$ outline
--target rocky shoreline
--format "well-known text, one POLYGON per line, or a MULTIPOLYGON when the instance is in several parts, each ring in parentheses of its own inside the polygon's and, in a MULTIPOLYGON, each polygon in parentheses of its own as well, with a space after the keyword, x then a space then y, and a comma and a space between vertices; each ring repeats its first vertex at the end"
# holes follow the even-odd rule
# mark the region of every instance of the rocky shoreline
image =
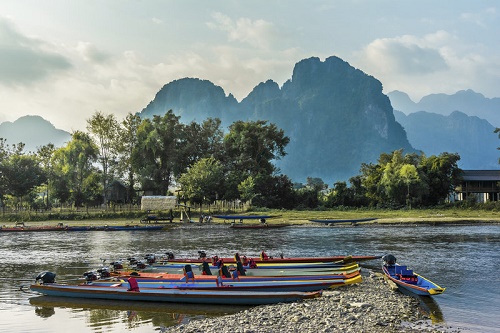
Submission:
POLYGON ((362 269, 363 283, 346 286, 324 292, 322 297, 315 299, 293 303, 259 306, 231 315, 192 321, 172 327, 162 328, 162 332, 207 333, 267 333, 290 332, 303 333, 336 332, 348 333, 361 332, 463 332, 458 328, 451 328, 442 323, 432 323, 432 314, 423 311, 417 299, 393 290, 382 274, 362 269))

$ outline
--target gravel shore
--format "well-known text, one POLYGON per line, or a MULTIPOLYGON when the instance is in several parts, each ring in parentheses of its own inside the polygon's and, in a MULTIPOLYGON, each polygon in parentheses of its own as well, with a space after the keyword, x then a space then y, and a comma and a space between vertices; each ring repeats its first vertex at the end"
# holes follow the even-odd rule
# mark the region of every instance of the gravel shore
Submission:
POLYGON ((385 279, 382 274, 362 269, 363 283, 345 286, 324 292, 320 298, 293 303, 259 306, 231 315, 192 321, 188 323, 162 329, 162 332, 207 333, 279 333, 291 332, 304 333, 337 332, 347 333, 370 332, 463 332, 459 329, 448 327, 442 323, 432 324, 430 315, 422 310, 417 299, 394 291, 385 279))

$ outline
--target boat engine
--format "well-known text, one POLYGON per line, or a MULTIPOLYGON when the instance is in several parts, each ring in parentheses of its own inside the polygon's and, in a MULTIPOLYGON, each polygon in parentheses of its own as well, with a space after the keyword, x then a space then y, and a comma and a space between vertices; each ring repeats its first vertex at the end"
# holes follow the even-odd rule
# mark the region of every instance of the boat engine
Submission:
POLYGON ((153 254, 147 254, 144 259, 146 259, 146 260, 148 264, 152 264, 156 262, 156 256, 153 254))
POLYGON ((89 271, 82 274, 87 282, 94 281, 98 279, 97 273, 93 271, 89 271))
POLYGON ((396 264, 396 257, 391 254, 387 254, 382 257, 383 260, 386 265, 392 265, 396 264))
POLYGON ((55 280, 56 274, 51 272, 45 271, 46 272, 42 272, 36 277, 35 282, 35 283, 42 284, 55 283, 55 280))

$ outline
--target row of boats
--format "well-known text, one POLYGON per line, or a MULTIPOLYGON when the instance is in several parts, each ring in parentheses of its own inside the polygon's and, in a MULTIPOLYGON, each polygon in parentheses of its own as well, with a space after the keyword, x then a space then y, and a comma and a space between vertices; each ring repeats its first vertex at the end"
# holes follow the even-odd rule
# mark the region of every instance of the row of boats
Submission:
POLYGON ((161 225, 135 225, 131 224, 121 225, 102 225, 92 226, 94 225, 86 226, 71 226, 60 223, 56 225, 38 226, 27 226, 23 224, 19 224, 15 226, 0 226, 0 232, 32 232, 55 231, 124 231, 145 230, 152 231, 156 230, 160 230, 165 227, 161 225))
MULTIPOLYGON (((114 261, 110 266, 84 273, 85 282, 75 285, 55 283, 56 274, 49 272, 42 272, 30 287, 32 291, 45 295, 63 297, 162 302, 238 305, 253 305, 289 302, 320 297, 325 290, 362 282, 359 261, 381 258, 380 256, 350 256, 291 258, 270 258, 263 252, 260 258, 249 258, 235 254, 234 258, 220 258, 216 256, 208 258, 201 252, 199 258, 191 258, 177 259, 169 252, 166 258, 157 258, 153 255, 147 255, 141 261, 130 257, 123 261, 114 261)), ((432 284, 422 277, 411 272, 414 279, 406 278, 410 272, 386 267, 399 267, 393 259, 393 263, 384 262, 384 272, 388 277, 417 288, 417 292, 426 289, 428 295, 440 294, 445 289, 432 284)))

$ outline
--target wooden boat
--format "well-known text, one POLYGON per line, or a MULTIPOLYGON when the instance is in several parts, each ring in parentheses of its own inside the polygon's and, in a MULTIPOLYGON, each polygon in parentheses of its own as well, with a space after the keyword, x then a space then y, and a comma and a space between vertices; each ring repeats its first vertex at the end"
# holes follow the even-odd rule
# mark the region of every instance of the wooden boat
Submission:
POLYGON ((238 221, 242 222, 244 220, 258 220, 262 222, 266 222, 264 221, 275 216, 269 215, 214 215, 213 217, 226 220, 238 221))
POLYGON ((59 224, 55 226, 26 226, 22 223, 12 227, 1 226, 0 228, 0 232, 33 232, 54 231, 65 231, 66 229, 65 225, 59 224))
MULTIPOLYGON (((329 289, 351 284, 358 283, 362 281, 361 275, 359 274, 350 278, 325 280, 275 280, 261 280, 251 281, 239 279, 231 280, 225 280, 219 279, 208 281, 204 281, 196 279, 190 282, 182 281, 166 281, 159 279, 136 279, 139 288, 154 288, 208 290, 220 290, 220 287, 224 287, 229 290, 246 291, 297 291, 308 292, 329 289)), ((102 280, 88 282, 89 285, 115 287, 128 287, 128 281, 119 281, 121 282, 102 280)))
POLYGON ((407 268, 407 266, 397 264, 395 256, 388 255, 384 257, 384 262, 382 266, 383 272, 388 279, 396 284, 399 289, 403 289, 417 295, 424 296, 431 296, 440 294, 444 292, 446 288, 443 288, 431 281, 415 273, 407 268))
POLYGON ((63 284, 31 284, 30 289, 35 292, 46 295, 51 296, 96 299, 103 299, 137 301, 146 301, 180 303, 215 304, 236 305, 251 305, 272 304, 286 302, 292 302, 319 297, 321 296, 321 292, 303 292, 293 291, 289 292, 255 291, 235 291, 230 288, 220 287, 215 290, 208 290, 153 288, 141 288, 137 291, 129 291, 127 287, 105 287, 89 285, 64 285, 63 284))
POLYGON ((128 225, 96 226, 70 226, 59 224, 55 226, 23 226, 23 225, 11 227, 0 227, 0 232, 31 232, 54 231, 130 231, 147 230, 149 231, 160 230, 165 227, 161 225, 128 225))
POLYGON ((228 227, 234 229, 268 229, 281 228, 286 227, 292 225, 287 223, 272 224, 264 223, 254 224, 234 223, 230 223, 232 224, 228 227))
POLYGON ((344 223, 348 223, 355 224, 359 222, 366 222, 375 220, 378 218, 362 218, 358 219, 311 219, 308 221, 319 223, 327 224, 344 223))
MULTIPOLYGON (((257 263, 257 267, 259 264, 272 263, 300 263, 323 262, 342 262, 346 263, 355 262, 359 262, 369 260, 380 259, 382 256, 368 255, 358 255, 350 256, 352 255, 345 256, 341 255, 337 256, 319 257, 291 257, 287 258, 283 257, 271 257, 261 252, 260 258, 251 258, 257 263)), ((174 257, 168 260, 169 263, 178 263, 182 264, 195 263, 200 264, 207 260, 207 258, 176 258, 174 257)), ((218 258, 216 259, 222 259, 225 264, 236 264, 236 259, 233 257, 224 257, 218 258)))
MULTIPOLYGON (((245 269, 245 276, 304 276, 323 275, 344 274, 348 274, 361 270, 357 262, 350 265, 341 267, 323 268, 285 268, 261 269, 257 268, 253 269, 245 269)), ((144 271, 145 273, 160 274, 184 274, 184 268, 167 269, 163 268, 151 268, 147 269, 141 270, 141 275, 144 271)), ((192 270, 195 275, 205 275, 209 272, 204 271, 203 267, 199 267, 192 270)), ((218 275, 218 268, 216 269, 210 269, 210 275, 218 275)), ((229 266, 228 269, 235 269, 235 267, 229 266)), ((117 274, 121 274, 119 270, 117 274)))

